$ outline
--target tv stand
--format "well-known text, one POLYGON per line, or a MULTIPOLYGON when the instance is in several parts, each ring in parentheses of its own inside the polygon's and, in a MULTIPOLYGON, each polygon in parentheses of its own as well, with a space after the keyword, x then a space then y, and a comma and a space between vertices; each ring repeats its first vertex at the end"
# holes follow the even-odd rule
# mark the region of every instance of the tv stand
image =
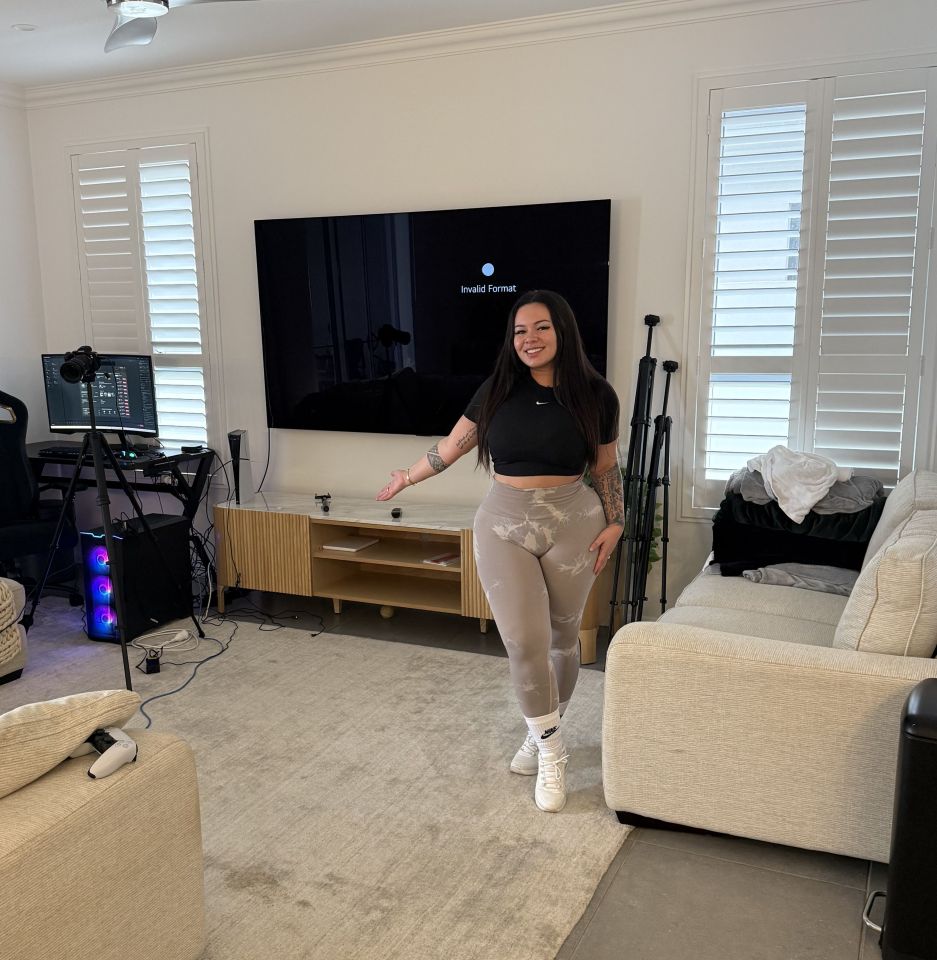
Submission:
MULTIPOLYGON (((259 493, 237 505, 233 500, 216 506, 218 610, 224 612, 223 588, 232 587, 332 599, 334 612, 340 615, 344 600, 378 604, 382 616, 390 617, 397 607, 435 611, 476 618, 483 633, 493 616, 476 573, 473 548, 474 507, 433 504, 415 504, 402 499, 390 502, 334 497, 326 514, 312 494, 259 493), (376 539, 375 543, 356 552, 337 550, 328 546, 350 536, 376 539), (448 551, 459 555, 453 566, 435 566, 423 561, 448 551), (401 519, 392 519, 391 508, 401 507, 401 519)), ((606 615, 611 584, 606 569, 597 581, 587 603, 580 634, 582 662, 590 663, 596 660, 596 635, 600 620, 606 615)))

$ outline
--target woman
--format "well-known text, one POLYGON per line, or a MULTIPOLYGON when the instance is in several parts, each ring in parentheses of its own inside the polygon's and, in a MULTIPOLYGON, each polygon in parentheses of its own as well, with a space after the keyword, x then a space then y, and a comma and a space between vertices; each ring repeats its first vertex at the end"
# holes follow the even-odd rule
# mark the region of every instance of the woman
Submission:
POLYGON ((387 501, 403 489, 438 474, 476 446, 479 465, 494 471, 494 481, 475 518, 474 541, 478 574, 508 654, 512 679, 529 732, 510 764, 512 772, 538 776, 534 797, 540 810, 559 812, 566 803, 565 769, 568 761, 560 721, 572 694, 579 671, 579 628, 589 591, 622 536, 624 517, 621 475, 617 464, 618 401, 613 389, 587 361, 572 309, 561 295, 542 290, 525 293, 512 307, 505 339, 492 375, 480 387, 452 431, 407 470, 395 470, 376 499, 387 501), (592 488, 581 482, 584 468, 589 467, 592 488))

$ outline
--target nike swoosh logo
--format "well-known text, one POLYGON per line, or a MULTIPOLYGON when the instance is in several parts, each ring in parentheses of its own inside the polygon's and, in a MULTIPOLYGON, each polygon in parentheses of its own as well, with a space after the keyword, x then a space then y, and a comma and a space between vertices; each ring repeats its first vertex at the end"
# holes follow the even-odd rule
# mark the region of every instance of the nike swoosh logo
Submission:
POLYGON ((550 401, 535 401, 536 406, 537 405, 545 405, 550 403, 550 401))

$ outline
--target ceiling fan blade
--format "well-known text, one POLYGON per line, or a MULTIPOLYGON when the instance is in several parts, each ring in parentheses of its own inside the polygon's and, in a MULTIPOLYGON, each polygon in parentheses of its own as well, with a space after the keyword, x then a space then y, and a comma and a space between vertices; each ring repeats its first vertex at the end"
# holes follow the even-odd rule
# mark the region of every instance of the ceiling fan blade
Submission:
POLYGON ((104 51, 109 52, 129 45, 144 45, 150 43, 155 35, 157 27, 157 20, 151 17, 143 18, 129 18, 119 14, 105 43, 104 51))

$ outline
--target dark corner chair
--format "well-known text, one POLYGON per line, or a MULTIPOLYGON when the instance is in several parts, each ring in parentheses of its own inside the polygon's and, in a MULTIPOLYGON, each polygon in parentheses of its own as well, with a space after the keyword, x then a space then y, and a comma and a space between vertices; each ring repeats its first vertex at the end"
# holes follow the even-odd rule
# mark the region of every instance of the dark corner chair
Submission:
MULTIPOLYGON (((37 585, 48 563, 48 553, 63 504, 62 498, 43 499, 28 458, 26 447, 28 412, 24 402, 0 390, 0 574, 23 583, 28 588, 37 585)), ((77 570, 74 555, 78 537, 72 507, 66 511, 66 520, 59 542, 59 548, 49 579, 49 586, 66 590, 72 605, 83 603, 78 587, 77 570)))

